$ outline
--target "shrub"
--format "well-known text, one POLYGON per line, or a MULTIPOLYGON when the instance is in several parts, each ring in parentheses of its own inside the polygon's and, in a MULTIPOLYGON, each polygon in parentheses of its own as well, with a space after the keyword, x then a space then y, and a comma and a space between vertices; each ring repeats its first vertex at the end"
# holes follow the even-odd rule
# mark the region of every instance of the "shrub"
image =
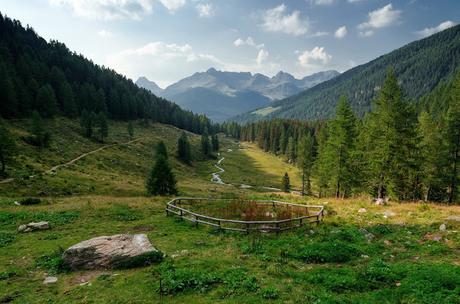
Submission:
POLYGON ((194 291, 203 293, 210 289, 216 284, 220 283, 221 279, 215 274, 201 271, 198 271, 194 269, 181 269, 177 270, 173 268, 165 271, 161 273, 161 288, 160 292, 164 294, 176 294, 182 292, 190 291, 194 291))
POLYGON ((41 200, 37 198, 26 198, 24 199, 19 202, 21 206, 22 205, 36 205, 41 203, 41 200))
POLYGON ((137 256, 130 259, 126 261, 119 263, 116 268, 124 269, 141 267, 148 266, 152 264, 157 263, 162 261, 164 257, 164 254, 160 251, 151 251, 153 252, 148 252, 137 256))
POLYGON ((226 287, 226 291, 227 295, 248 292, 254 292, 258 290, 259 286, 256 277, 252 275, 248 275, 247 272, 242 269, 231 269, 223 274, 223 280, 226 287))
POLYGON ((279 297, 280 292, 277 288, 270 286, 271 287, 267 287, 261 290, 261 296, 265 299, 278 299, 279 297))
POLYGON ((64 272, 68 271, 68 268, 66 267, 62 257, 64 250, 64 249, 60 247, 50 254, 46 254, 39 257, 36 261, 36 266, 42 268, 46 269, 49 274, 55 274, 64 272))
POLYGON ((349 261, 361 255, 359 250, 344 242, 334 241, 324 243, 317 242, 310 244, 296 252, 288 254, 292 256, 292 257, 300 259, 308 263, 344 263, 349 261))
POLYGON ((15 235, 12 233, 4 232, 0 232, 0 248, 3 247, 7 246, 15 240, 15 235))
POLYGON ((4 280, 14 277, 18 275, 16 271, 12 270, 10 270, 8 271, 0 272, 0 281, 3 280, 4 280))

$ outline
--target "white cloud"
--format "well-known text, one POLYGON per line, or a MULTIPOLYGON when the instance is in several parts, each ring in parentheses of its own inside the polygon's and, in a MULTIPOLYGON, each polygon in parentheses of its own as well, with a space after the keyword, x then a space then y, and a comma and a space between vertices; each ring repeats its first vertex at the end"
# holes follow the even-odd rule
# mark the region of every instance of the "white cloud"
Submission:
POLYGON ((441 23, 437 26, 436 27, 426 28, 420 31, 419 31, 415 33, 421 37, 426 37, 454 26, 458 23, 456 23, 449 20, 448 20, 441 23))
POLYGON ((371 37, 374 33, 374 31, 372 30, 368 30, 366 31, 361 31, 359 32, 359 36, 364 37, 371 37))
POLYGON ((398 10, 394 10, 391 3, 381 8, 370 12, 369 11, 368 17, 368 21, 360 24, 358 28, 362 30, 371 29, 375 29, 387 27, 393 25, 399 21, 402 13, 402 11, 398 10))
POLYGON ((268 59, 269 55, 268 51, 262 49, 258 52, 256 60, 258 66, 259 65, 260 65, 268 59))
POLYGON ((186 4, 186 0, 159 0, 162 4, 164 6, 171 12, 174 12, 186 4))
POLYGON ((260 49, 264 47, 264 44, 256 44, 253 39, 253 38, 249 36, 245 39, 239 38, 234 41, 233 43, 235 47, 239 47, 247 45, 248 46, 254 47, 260 49))
POLYGON ((330 5, 334 3, 336 1, 334 0, 310 0, 310 3, 314 5, 330 5))
POLYGON ((298 56, 298 60, 301 66, 307 67, 312 64, 317 63, 321 63, 324 65, 328 63, 329 63, 332 58, 332 56, 328 54, 327 53, 324 48, 325 47, 314 47, 311 51, 307 50, 302 53, 298 56))
POLYGON ((197 4, 196 8, 200 17, 211 17, 215 15, 215 11, 213 6, 212 5, 208 3, 204 4, 202 3, 198 3, 200 4, 197 4))
POLYGON ((107 30, 103 29, 99 31, 98 30, 97 34, 102 37, 105 38, 109 38, 113 37, 113 33, 107 30))
POLYGON ((339 39, 340 39, 344 38, 347 34, 348 33, 347 30, 346 26, 342 26, 340 27, 336 30, 334 36, 339 39))
POLYGON ((137 20, 151 13, 153 8, 152 4, 152 0, 48 0, 51 5, 66 7, 72 11, 75 15, 93 19, 111 20, 118 19, 133 19, 137 20))
POLYGON ((282 4, 274 8, 267 10, 263 13, 263 22, 261 26, 267 31, 272 32, 281 32, 297 36, 305 34, 308 32, 309 25, 307 20, 302 20, 300 16, 300 11, 296 10, 290 14, 286 12, 287 8, 284 4, 282 4))

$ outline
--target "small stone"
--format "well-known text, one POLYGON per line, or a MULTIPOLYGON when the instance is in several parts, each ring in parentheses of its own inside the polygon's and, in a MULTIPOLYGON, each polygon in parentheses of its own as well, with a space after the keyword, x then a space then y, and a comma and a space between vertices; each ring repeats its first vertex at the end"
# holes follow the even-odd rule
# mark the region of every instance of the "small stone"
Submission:
POLYGON ((449 221, 451 221, 460 222, 460 216, 454 215, 450 216, 448 216, 446 220, 449 221))
POLYGON ((446 228, 447 230, 446 223, 445 225, 444 223, 440 225, 439 230, 442 231, 446 231, 446 228))
POLYGON ((43 282, 44 285, 45 283, 45 285, 57 283, 58 279, 57 277, 49 276, 50 277, 46 277, 43 282))
POLYGON ((15 200, 14 205, 21 206, 21 205, 17 200, 16 202, 15 200))
POLYGON ((396 213, 392 211, 388 210, 383 213, 384 218, 392 217, 396 216, 396 213))
POLYGON ((395 284, 397 287, 401 286, 401 283, 400 282, 396 282, 395 284))
POLYGON ((367 259, 370 257, 367 255, 363 255, 365 254, 361 255, 362 258, 367 259))
POLYGON ((365 213, 368 211, 364 208, 360 208, 358 211, 358 213, 365 213))

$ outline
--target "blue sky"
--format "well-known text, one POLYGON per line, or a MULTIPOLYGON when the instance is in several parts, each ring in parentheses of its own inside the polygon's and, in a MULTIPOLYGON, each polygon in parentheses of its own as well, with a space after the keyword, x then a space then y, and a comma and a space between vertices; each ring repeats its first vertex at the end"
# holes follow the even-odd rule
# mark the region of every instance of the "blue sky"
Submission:
POLYGON ((45 39, 55 39, 65 43, 70 49, 83 54, 98 64, 107 66, 135 80, 140 76, 146 76, 163 87, 191 74, 214 67, 220 70, 259 72, 271 76, 282 70, 301 77, 323 70, 334 69, 342 72, 356 65, 364 63, 408 43, 453 25, 460 21, 460 0, 408 0, 404 1, 354 0, 184 0, 0 0, 0 12, 31 26, 45 39))

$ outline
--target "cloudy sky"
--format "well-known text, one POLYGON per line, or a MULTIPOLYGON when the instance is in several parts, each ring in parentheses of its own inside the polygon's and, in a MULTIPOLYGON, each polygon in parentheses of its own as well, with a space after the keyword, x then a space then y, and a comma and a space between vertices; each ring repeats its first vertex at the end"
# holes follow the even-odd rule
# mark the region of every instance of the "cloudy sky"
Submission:
POLYGON ((143 75, 164 87, 195 72, 204 71, 211 67, 221 70, 258 72, 271 76, 282 70, 301 77, 326 69, 345 70, 373 59, 405 44, 449 27, 460 21, 460 0, 301 0, 72 0, 0 0, 0 12, 31 26, 46 39, 55 39, 65 43, 70 49, 83 54, 98 64, 110 67, 134 80, 143 75))

